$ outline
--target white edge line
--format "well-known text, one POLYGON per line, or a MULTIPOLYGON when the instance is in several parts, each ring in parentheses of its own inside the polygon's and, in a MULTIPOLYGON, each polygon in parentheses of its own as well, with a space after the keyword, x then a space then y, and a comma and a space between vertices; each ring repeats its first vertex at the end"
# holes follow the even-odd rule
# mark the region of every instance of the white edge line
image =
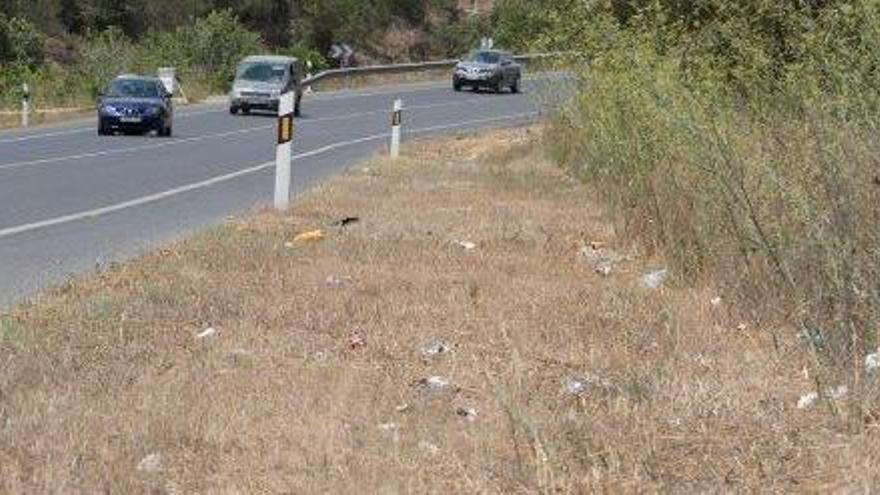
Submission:
MULTIPOLYGON (((191 191, 207 187, 274 167, 276 162, 272 161, 227 174, 146 196, 108 206, 8 228, 0 229, 0 239, 18 234, 87 219, 155 202, 191 191)), ((417 134, 460 127, 474 124, 534 117, 540 112, 529 112, 508 115, 491 118, 463 121, 453 124, 442 125, 410 130, 403 134, 417 134)), ((332 144, 292 156, 296 160, 316 156, 337 149, 389 137, 387 132, 332 144)))

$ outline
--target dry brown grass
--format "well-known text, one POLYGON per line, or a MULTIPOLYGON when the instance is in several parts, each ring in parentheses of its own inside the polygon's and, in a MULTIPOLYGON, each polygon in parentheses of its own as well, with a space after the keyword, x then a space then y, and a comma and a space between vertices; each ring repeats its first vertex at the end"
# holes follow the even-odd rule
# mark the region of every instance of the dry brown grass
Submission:
POLYGON ((781 337, 774 348, 771 329, 738 328, 737 309, 711 305, 713 290, 667 287, 653 292, 640 286, 639 277, 661 260, 636 258, 618 264, 609 277, 601 277, 577 252, 594 240, 623 253, 590 190, 569 178, 542 157, 538 129, 518 129, 410 145, 405 159, 393 164, 378 158, 298 199, 290 215, 259 212, 152 255, 73 282, 3 316, 0 322, 0 491, 12 493, 270 493, 549 492, 860 491, 878 487, 880 459, 877 428, 870 427, 857 437, 844 434, 826 402, 808 410, 796 410, 797 397, 812 388, 801 370, 807 358, 802 342, 781 337), (323 242, 289 245, 293 236, 313 228, 327 229, 323 242), (455 386, 433 393, 418 384, 431 375, 448 377, 455 386), (449 344, 453 351, 425 359, 419 349, 438 342, 449 344), (327 225, 347 215, 362 219, 344 230, 327 225), (580 396, 565 391, 573 378, 585 384, 580 396), (218 330, 212 338, 194 337, 211 325, 218 330), (137 467, 155 453, 155 470, 137 467), (468 252, 455 242, 472 241, 478 247, 468 252), (461 417, 459 409, 477 411, 474 418, 461 417))

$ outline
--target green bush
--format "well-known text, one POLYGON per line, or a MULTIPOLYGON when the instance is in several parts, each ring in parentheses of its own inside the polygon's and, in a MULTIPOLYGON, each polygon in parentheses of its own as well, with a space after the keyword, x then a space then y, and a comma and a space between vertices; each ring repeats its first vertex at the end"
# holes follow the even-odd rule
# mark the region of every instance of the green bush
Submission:
POLYGON ((660 251, 683 281, 709 279, 740 301, 744 312, 771 325, 787 322, 809 336, 822 362, 834 373, 849 368, 857 379, 863 371, 862 357, 878 344, 880 296, 880 191, 876 157, 880 149, 877 64, 880 45, 877 2, 859 1, 813 12, 755 2, 750 5, 765 8, 713 14, 715 22, 690 26, 678 22, 670 24, 653 9, 629 15, 625 24, 610 10, 594 23, 594 31, 578 34, 591 58, 591 66, 578 68, 585 88, 555 121, 555 156, 596 187, 609 203, 621 231, 643 241, 647 249, 660 251), (772 28, 786 34, 783 41, 771 35, 772 28))
POLYGON ((43 62, 43 36, 35 26, 24 19, 15 17, 8 19, 0 13, 0 65, 16 64, 33 68, 39 67, 43 62))

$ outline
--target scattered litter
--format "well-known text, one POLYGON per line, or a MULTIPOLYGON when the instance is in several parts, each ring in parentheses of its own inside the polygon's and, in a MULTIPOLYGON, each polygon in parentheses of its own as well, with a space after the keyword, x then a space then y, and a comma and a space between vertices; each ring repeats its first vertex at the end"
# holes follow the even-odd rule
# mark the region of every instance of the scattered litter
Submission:
POLYGON ((159 471, 163 469, 162 455, 156 453, 152 453, 144 457, 138 464, 136 469, 139 471, 151 473, 159 471))
POLYGON ((344 283, 353 281, 352 277, 348 276, 339 276, 329 275, 325 280, 326 285, 333 287, 341 287, 344 283))
POLYGON ((580 377, 570 377, 565 380, 564 385, 564 391, 571 395, 579 396, 585 394, 588 388, 592 387, 601 392, 612 392, 617 389, 614 384, 607 380, 597 376, 587 374, 586 376, 580 377))
POLYGON ((331 225, 335 227, 341 227, 343 228, 356 223, 360 221, 360 217, 345 217, 331 224, 331 225))
MULTIPOLYGON (((806 409, 813 406, 819 397, 818 392, 811 392, 800 397, 797 404, 798 409, 806 409)), ((843 398, 848 392, 848 387, 845 385, 841 385, 837 387, 825 389, 825 395, 830 398, 836 400, 843 398)))
POLYGON ((477 245, 475 243, 468 241, 457 241, 456 244, 464 249, 468 251, 476 249, 477 245))
POLYGON ((243 348, 237 348, 230 351, 230 355, 234 357, 251 357, 255 355, 253 352, 243 348))
POLYGON ((396 412, 401 413, 405 412, 409 410, 410 410, 410 406, 408 403, 405 403, 398 405, 395 409, 396 412))
POLYGON ((835 399, 839 399, 843 397, 848 393, 848 389, 846 385, 841 385, 833 389, 829 389, 825 392, 830 398, 835 399))
POLYGON ((707 357, 700 353, 696 355, 694 359, 696 363, 702 367, 707 368, 712 368, 713 360, 707 357))
POLYGON ((422 440, 424 441, 419 441, 418 446, 419 449, 426 452, 430 454, 436 454, 440 449, 434 444, 430 442, 422 440))
POLYGON ((600 275, 608 277, 613 272, 615 264, 621 261, 623 258, 611 251, 604 248, 604 244, 599 242, 594 241, 581 249, 580 254, 586 261, 592 265, 595 272, 600 275))
POLYGON ((200 333, 195 337, 198 339, 204 339, 215 335, 216 333, 216 329, 212 327, 209 327, 200 333))
POLYGON ((468 408, 460 407, 455 410, 456 415, 467 420, 471 422, 475 421, 478 413, 475 408, 468 408))
POLYGON ((811 407, 815 402, 818 398, 818 393, 814 392, 809 393, 804 395, 799 398, 797 405, 798 409, 805 409, 811 407))
POLYGON ((292 249, 294 247, 294 243, 289 241, 284 243, 284 247, 288 249, 292 249))
POLYGON ((358 350, 367 347, 366 337, 359 333, 355 333, 349 337, 348 342, 348 346, 349 350, 358 350))
POLYGON ((451 348, 443 342, 439 342, 429 347, 421 349, 421 354, 426 358, 432 358, 451 351, 451 348))
POLYGON ((382 423, 378 425, 379 429, 386 431, 391 431, 395 430, 399 428, 399 424, 392 422, 388 422, 390 423, 382 423))
POLYGON ((866 372, 872 372, 880 368, 880 351, 870 354, 865 357, 865 366, 866 372))
POLYGON ((572 395, 579 395, 586 391, 586 384, 582 381, 574 379, 569 378, 566 382, 565 387, 566 392, 572 395))
POLYGON ((595 266, 595 272, 600 275, 606 277, 611 275, 613 269, 611 263, 603 263, 595 266))
POLYGON ((299 243, 318 242, 324 239, 325 235, 323 230, 318 229, 314 230, 303 232, 294 237, 293 242, 295 243, 299 243))
POLYGON ((453 383, 449 379, 444 377, 438 376, 432 376, 430 377, 421 379, 414 384, 414 385, 427 390, 436 391, 440 391, 445 389, 449 387, 453 383))
POLYGON ((650 289, 659 289, 665 282, 668 277, 668 270, 664 268, 647 274, 642 277, 642 282, 644 286, 650 289))
POLYGON ((717 307, 717 306, 721 305, 722 301, 722 298, 720 297, 715 297, 710 300, 710 304, 717 307))
POLYGON ((746 323, 739 323, 736 328, 737 330, 741 332, 745 331, 748 327, 746 323))

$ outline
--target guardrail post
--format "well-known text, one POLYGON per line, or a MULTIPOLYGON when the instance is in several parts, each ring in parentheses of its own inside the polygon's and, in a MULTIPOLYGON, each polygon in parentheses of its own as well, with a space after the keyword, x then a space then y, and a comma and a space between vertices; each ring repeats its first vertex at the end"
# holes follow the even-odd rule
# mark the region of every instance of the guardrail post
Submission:
POLYGON ((21 126, 27 128, 29 125, 30 101, 30 89, 28 83, 22 83, 22 103, 21 126))
POLYGON ((283 211, 289 207, 290 195, 292 143, 295 132, 293 117, 294 105, 294 92, 282 94, 279 101, 276 158, 276 171, 275 180, 274 203, 276 210, 283 211))
POLYGON ((393 106, 392 121, 392 127, 391 142, 390 155, 392 159, 398 159, 400 152, 401 131, 402 119, 402 99, 396 99, 393 106))

